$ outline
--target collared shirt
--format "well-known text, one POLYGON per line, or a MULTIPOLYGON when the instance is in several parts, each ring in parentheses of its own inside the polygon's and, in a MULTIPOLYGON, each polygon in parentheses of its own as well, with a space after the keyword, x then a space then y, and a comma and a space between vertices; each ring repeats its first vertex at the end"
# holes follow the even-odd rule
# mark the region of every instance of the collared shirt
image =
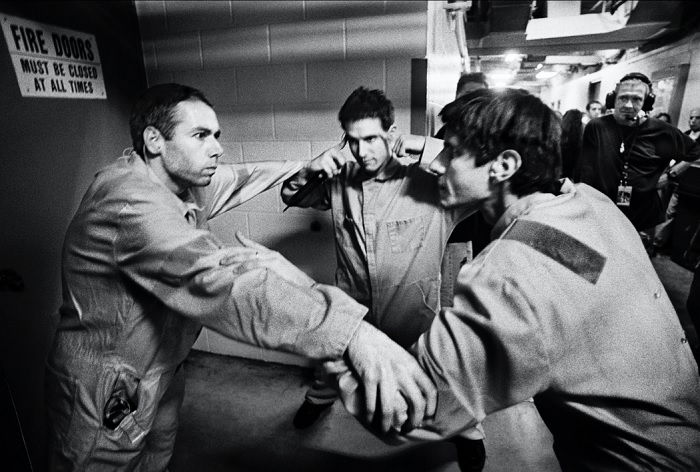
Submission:
POLYGON ((578 470, 698 470, 700 466, 700 377, 682 327, 668 297, 634 229, 609 199, 587 185, 566 183, 560 195, 533 194, 510 206, 494 228, 495 240, 470 263, 464 266, 459 274, 454 307, 444 309, 414 347, 421 364, 438 386, 438 411, 432 429, 447 435, 484 418, 490 413, 533 397, 540 414, 554 436, 554 448, 563 471, 578 470))
POLYGON ((229 337, 263 347, 281 349, 314 358, 339 357, 367 310, 336 288, 327 286, 303 287, 288 281, 266 268, 246 271, 216 293, 207 293, 194 283, 193 278, 202 271, 216 266, 226 246, 208 230, 208 220, 227 211, 279 183, 300 169, 298 162, 265 162, 219 166, 209 186, 192 188, 181 198, 169 191, 138 155, 132 154, 101 170, 86 193, 67 231, 63 253, 63 298, 58 329, 49 362, 57 369, 71 376, 88 376, 90 366, 111 362, 123 366, 142 378, 150 373, 172 369, 184 360, 203 324, 229 337))
MULTIPOLYGON (((371 178, 364 176, 357 162, 347 162, 339 176, 326 182, 298 205, 323 210, 331 209, 335 233, 337 262, 336 285, 370 309, 367 319, 401 345, 409 347, 428 326, 439 309, 440 267, 443 252, 454 226, 468 215, 462 210, 446 210, 440 207, 437 177, 416 163, 393 159, 380 174, 371 178)), ((285 200, 307 181, 304 177, 297 176, 285 182, 282 192, 285 200)), ((425 155, 433 156, 442 141, 430 139, 426 146, 425 155)))

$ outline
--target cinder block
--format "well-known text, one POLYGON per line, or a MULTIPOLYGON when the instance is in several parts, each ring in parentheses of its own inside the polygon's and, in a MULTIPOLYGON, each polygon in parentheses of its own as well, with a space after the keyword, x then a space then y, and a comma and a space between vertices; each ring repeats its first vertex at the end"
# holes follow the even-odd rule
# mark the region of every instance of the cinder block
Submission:
MULTIPOLYGON (((338 145, 340 141, 340 139, 333 141, 311 141, 311 158, 314 158, 318 156, 323 152, 331 147, 338 145)), ((338 129, 342 135, 342 130, 338 122, 338 129)), ((344 151, 347 151, 347 145, 344 149, 344 151)))
POLYGON ((267 26, 231 29, 208 30, 201 32, 202 52, 202 59, 204 68, 224 68, 249 64, 263 64, 269 62, 269 47, 267 26))
POLYGON ((342 59, 346 56, 344 52, 343 25, 343 20, 333 20, 329 21, 309 21, 294 23, 270 25, 270 39, 271 61, 277 63, 342 59))
POLYGON ((330 284, 334 282, 336 263, 333 230, 330 216, 330 212, 322 212, 315 210, 298 210, 294 212, 290 211, 280 215, 257 214, 250 216, 251 239, 279 252, 312 278, 318 282, 330 284))
POLYGON ((411 133, 410 120, 411 112, 409 104, 403 104, 399 103, 395 105, 395 123, 397 126, 399 133, 411 133))
POLYGON ((237 207, 236 206, 236 211, 241 212, 247 212, 251 214, 257 215, 265 213, 268 214, 275 214, 279 213, 280 188, 277 186, 260 194, 237 207))
POLYGON ((234 24, 238 26, 247 26, 265 24, 270 24, 303 21, 303 2, 299 0, 292 1, 288 0, 282 1, 244 1, 236 0, 231 2, 234 24))
POLYGON ((170 72, 155 70, 151 71, 147 71, 147 79, 149 87, 157 84, 164 83, 169 83, 173 82, 173 74, 170 72))
POLYGON ((307 66, 309 101, 328 102, 337 103, 338 109, 353 90, 360 86, 364 86, 374 89, 384 89, 384 60, 354 60, 352 61, 341 61, 310 63, 307 66))
POLYGON ((147 1, 134 1, 137 14, 142 40, 152 39, 167 34, 165 6, 165 1, 147 1))
POLYGON ((231 9, 230 2, 226 1, 208 0, 189 1, 175 0, 168 0, 165 4, 167 19, 167 27, 170 32, 178 32, 211 29, 225 27, 232 25, 231 9))
POLYGON ((198 70, 178 71, 173 74, 176 81, 192 86, 201 90, 212 103, 216 109, 236 104, 236 93, 235 70, 234 68, 220 69, 198 70))
POLYGON ((402 57, 398 58, 386 58, 386 91, 387 97, 395 103, 402 102, 410 102, 411 94, 411 58, 407 57, 402 57))
POLYGON ((428 4, 427 6, 427 1, 409 0, 384 0, 385 8, 385 14, 409 13, 418 12, 427 12, 428 4))
POLYGON ((243 66, 236 69, 237 84, 237 97, 239 103, 246 104, 303 102, 306 97, 305 77, 304 64, 298 64, 243 66))
POLYGON ((361 1, 355 0, 353 1, 306 1, 306 18, 312 20, 338 18, 346 18, 375 16, 384 14, 384 1, 369 0, 361 1))
POLYGON ((347 59, 379 57, 396 57, 400 56, 415 57, 425 57, 427 48, 427 11, 423 13, 416 13, 389 15, 374 17, 354 18, 346 20, 347 59))
POLYGON ((221 163, 242 163, 243 159, 241 143, 237 142, 231 142, 221 139, 220 143, 224 149, 224 154, 220 160, 221 163))
POLYGON ((274 105, 275 133, 276 138, 280 140, 295 140, 299 141, 324 140, 340 140, 342 133, 337 124, 337 110, 341 104, 319 103, 308 104, 274 105))
POLYGON ((232 244, 237 244, 235 236, 235 231, 240 231, 247 237, 249 236, 248 217, 247 213, 238 211, 238 208, 218 216, 209 221, 210 230, 225 243, 232 244))
POLYGON ((258 141, 256 142, 242 142, 242 149, 243 161, 248 162, 274 160, 274 161, 291 160, 309 160, 311 157, 309 141, 258 141))
POLYGON ((263 106, 244 106, 226 107, 217 108, 217 114, 221 129, 226 141, 274 140, 274 124, 272 107, 268 105, 263 106))
POLYGON ((196 32, 192 33, 182 33, 159 38, 154 40, 158 70, 189 70, 202 68, 202 60, 200 50, 199 34, 196 32))

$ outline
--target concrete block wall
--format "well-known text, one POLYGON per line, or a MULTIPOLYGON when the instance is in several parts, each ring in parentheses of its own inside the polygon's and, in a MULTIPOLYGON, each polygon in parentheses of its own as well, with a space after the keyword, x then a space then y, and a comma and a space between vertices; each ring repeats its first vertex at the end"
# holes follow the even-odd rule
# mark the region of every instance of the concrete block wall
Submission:
MULTIPOLYGON (((200 88, 214 104, 220 123, 225 151, 223 162, 242 162, 266 160, 308 160, 339 141, 342 134, 337 118, 338 110, 349 93, 360 85, 384 90, 396 106, 396 121, 400 130, 410 132, 411 59, 426 57, 428 1, 135 1, 142 37, 144 62, 149 84, 174 81, 200 88)), ((212 221, 211 227, 223 240, 232 241, 236 229, 267 246, 279 251, 319 282, 334 283, 335 264, 332 228, 328 214, 312 210, 292 209, 283 213, 278 187, 212 221)), ((237 343, 205 328, 194 347, 210 352, 304 365, 306 361, 295 356, 263 350, 237 343)))

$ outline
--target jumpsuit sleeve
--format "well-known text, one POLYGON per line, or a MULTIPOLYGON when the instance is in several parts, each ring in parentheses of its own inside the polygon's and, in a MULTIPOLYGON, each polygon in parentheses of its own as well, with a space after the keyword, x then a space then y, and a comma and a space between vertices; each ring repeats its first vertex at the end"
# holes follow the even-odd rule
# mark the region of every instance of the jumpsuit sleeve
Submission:
POLYGON ((301 169, 304 163, 299 161, 266 161, 241 164, 220 165, 210 185, 197 190, 206 193, 205 199, 208 204, 207 212, 210 219, 225 212, 278 185, 301 169))
POLYGON ((160 204, 145 194, 140 199, 137 195, 119 213, 118 229, 113 248, 115 261, 123 275, 140 288, 153 294, 159 302, 180 315, 192 318, 224 335, 240 341, 266 348, 283 350, 315 359, 335 358, 341 356, 367 310, 335 287, 321 285, 307 286, 290 282, 268 269, 260 268, 242 272, 231 282, 215 293, 206 293, 193 282, 194 277, 202 271, 218 266, 219 251, 226 248, 211 232, 193 227, 171 206, 160 204))
POLYGON ((437 415, 424 428, 443 436, 450 436, 481 421, 490 413, 529 399, 545 388, 549 381, 549 357, 541 326, 541 314, 536 311, 524 293, 512 279, 482 277, 464 284, 461 280, 456 289, 454 307, 443 309, 426 333, 421 336, 413 348, 420 364, 436 385, 438 392, 437 415))
MULTIPOLYGON (((313 208, 319 210, 327 210, 331 208, 330 191, 326 181, 317 186, 302 200, 293 206, 305 208, 313 208)), ((309 180, 310 176, 306 168, 303 168, 297 173, 285 181, 282 186, 281 193, 281 197, 284 203, 288 205, 292 196, 309 180)))

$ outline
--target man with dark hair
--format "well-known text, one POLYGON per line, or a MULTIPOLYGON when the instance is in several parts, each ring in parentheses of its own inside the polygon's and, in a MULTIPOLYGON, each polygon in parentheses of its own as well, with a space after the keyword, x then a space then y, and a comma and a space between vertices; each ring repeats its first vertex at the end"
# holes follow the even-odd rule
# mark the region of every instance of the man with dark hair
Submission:
POLYGON ((475 90, 489 87, 485 74, 481 72, 474 72, 472 73, 463 73, 459 78, 456 89, 456 99, 470 92, 475 90))
MULTIPOLYGON (((531 397, 554 438, 554 449, 563 471, 598 470, 698 470, 700 466, 700 377, 680 323, 632 225, 607 197, 587 185, 558 180, 560 125, 554 113, 537 98, 523 91, 507 90, 494 97, 461 97, 445 107, 441 114, 447 126, 445 148, 429 166, 438 176, 441 205, 450 208, 478 208, 494 226, 492 243, 459 273, 454 306, 443 310, 414 346, 415 355, 439 388, 436 416, 408 437, 425 438, 435 431, 442 437, 483 420, 485 416, 531 397)), ((361 413, 351 371, 344 371, 338 378, 344 403, 353 414, 361 413)))
POLYGON ((608 196, 630 220, 646 242, 651 243, 653 238, 646 236, 649 231, 653 236, 653 227, 664 220, 665 209, 656 189, 658 180, 672 159, 690 161, 700 159, 700 146, 673 126, 655 118, 648 118, 646 113, 652 109, 654 98, 649 79, 641 73, 631 73, 623 77, 609 97, 609 101, 614 104, 614 113, 589 122, 584 131, 582 150, 576 180, 590 185, 608 196))
MULTIPOLYGON (((394 406, 397 391, 412 399, 411 422, 415 422, 434 408, 434 388, 407 353, 362 319, 367 310, 335 287, 319 285, 281 256, 239 235, 243 248, 226 245, 209 231, 207 221, 283 181, 301 168, 297 162, 263 162, 232 165, 217 165, 223 151, 218 141, 220 130, 215 112, 199 90, 176 84, 161 84, 148 89, 135 104, 129 123, 135 151, 97 173, 68 228, 62 253, 63 299, 57 331, 47 363, 46 379, 49 420, 49 470, 165 470, 172 454, 184 390, 183 363, 203 325, 235 339, 264 347, 282 349, 316 359, 338 358, 344 354, 367 381, 364 388, 381 398, 379 414, 387 429, 397 410, 394 406)), ((374 397, 368 397, 370 416, 375 409, 374 397)))
POLYGON ((603 114, 603 106, 601 102, 597 100, 591 100, 586 106, 586 112, 589 120, 601 117, 603 114))
MULTIPOLYGON (((285 182, 282 188, 282 198, 286 204, 311 177, 320 173, 329 178, 294 205, 332 211, 337 255, 336 285, 370 310, 366 319, 403 347, 409 347, 428 326, 440 307, 440 262, 449 235, 456 223, 468 214, 461 209, 445 210, 439 206, 436 178, 417 162, 401 162, 393 151, 397 141, 393 106, 381 90, 371 90, 361 87, 352 92, 340 109, 338 117, 354 162, 341 151, 342 145, 330 148, 311 161, 296 175, 285 182)), ((316 379, 295 419, 295 427, 309 427, 337 399, 337 392, 321 378, 316 379)), ((476 430, 469 435, 475 441, 459 437, 456 441, 462 470, 481 470, 483 466, 483 432, 476 430)), ((420 139, 416 151, 422 151, 424 140, 420 139)), ((433 139, 432 146, 440 146, 443 142, 433 139)))

